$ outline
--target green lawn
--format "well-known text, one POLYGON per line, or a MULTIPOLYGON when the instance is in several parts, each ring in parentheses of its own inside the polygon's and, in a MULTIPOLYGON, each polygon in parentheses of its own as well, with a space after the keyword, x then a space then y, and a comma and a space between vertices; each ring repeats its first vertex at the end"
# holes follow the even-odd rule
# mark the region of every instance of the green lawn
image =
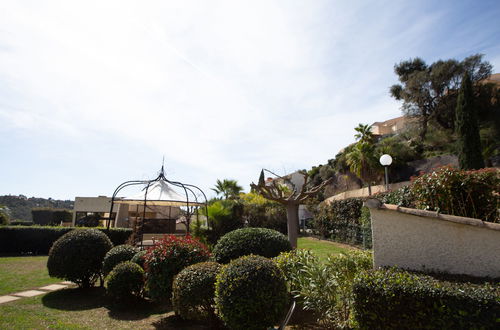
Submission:
POLYGON ((309 237, 300 237, 298 240, 298 248, 311 250, 314 253, 321 259, 326 259, 327 256, 334 254, 338 254, 342 252, 346 252, 351 249, 356 249, 345 245, 329 241, 320 240, 315 238, 309 237))
POLYGON ((20 257, 0 257, 0 295, 9 294, 50 284, 60 282, 60 279, 52 278, 49 277, 46 265, 48 256, 22 256, 20 257))

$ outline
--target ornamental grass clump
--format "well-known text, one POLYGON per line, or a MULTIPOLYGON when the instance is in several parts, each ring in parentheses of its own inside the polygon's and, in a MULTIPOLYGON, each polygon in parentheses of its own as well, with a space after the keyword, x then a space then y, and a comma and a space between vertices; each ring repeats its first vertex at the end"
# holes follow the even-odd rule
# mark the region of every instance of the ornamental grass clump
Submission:
POLYGON ((216 319, 214 307, 215 286, 216 276, 223 266, 214 262, 202 262, 184 268, 180 273, 176 275, 173 282, 172 299, 173 310, 184 319, 205 320, 212 322, 216 319))
POLYGON ((94 229, 76 229, 65 234, 55 241, 50 250, 47 263, 48 271, 50 276, 59 278, 74 282, 79 286, 85 288, 91 287, 99 277, 101 273, 102 263, 105 255, 113 246, 110 240, 105 234, 98 230, 94 229))
POLYGON ((153 247, 151 247, 144 257, 147 276, 146 287, 151 298, 158 300, 170 299, 173 278, 184 268, 190 265, 208 260, 210 256, 210 252, 208 251, 207 247, 197 240, 188 236, 186 237, 177 237, 173 235, 169 235, 158 241, 153 247))
POLYGON ((249 255, 231 261, 228 265, 224 266, 217 276, 215 293, 217 310, 220 318, 231 329, 254 330, 266 329, 277 324, 286 312, 289 300, 285 279, 280 269, 270 260, 261 256, 249 255))
POLYGON ((124 244, 113 247, 110 251, 109 250, 106 254, 104 258, 102 270, 104 276, 108 275, 115 266, 120 263, 126 261, 130 261, 138 251, 138 249, 130 245, 124 244))

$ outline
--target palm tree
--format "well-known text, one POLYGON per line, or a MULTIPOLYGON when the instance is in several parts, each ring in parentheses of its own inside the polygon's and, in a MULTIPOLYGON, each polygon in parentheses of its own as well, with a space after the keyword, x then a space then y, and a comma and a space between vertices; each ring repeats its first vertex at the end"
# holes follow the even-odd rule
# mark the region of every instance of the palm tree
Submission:
POLYGON ((218 195, 223 195, 225 200, 226 199, 234 199, 238 197, 241 192, 243 192, 243 187, 239 186, 236 180, 225 179, 222 181, 218 179, 217 178, 216 184, 214 188, 210 188, 218 195))
POLYGON ((355 135, 356 141, 358 141, 364 143, 372 143, 374 138, 374 136, 372 132, 372 125, 364 124, 359 123, 357 127, 354 128, 357 133, 355 135))
POLYGON ((354 147, 351 152, 346 155, 346 161, 350 168, 350 171, 354 173, 361 179, 368 184, 369 195, 371 195, 371 182, 376 174, 377 159, 374 154, 374 148, 373 144, 367 142, 363 142, 359 141, 354 147))

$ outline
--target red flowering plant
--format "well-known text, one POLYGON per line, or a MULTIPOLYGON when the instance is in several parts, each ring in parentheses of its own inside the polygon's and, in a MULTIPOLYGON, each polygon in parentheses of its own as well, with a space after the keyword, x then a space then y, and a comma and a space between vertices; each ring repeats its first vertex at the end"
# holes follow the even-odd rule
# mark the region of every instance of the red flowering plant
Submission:
POLYGON ((460 216, 476 218, 486 221, 495 222, 500 222, 498 211, 500 207, 500 170, 491 168, 469 171, 465 171, 454 168, 450 166, 444 166, 433 171, 433 172, 422 175, 413 180, 411 187, 411 191, 417 208, 435 211, 460 216))
POLYGON ((153 247, 149 248, 144 258, 147 276, 146 287, 150 297, 157 300, 169 299, 171 292, 173 279, 181 270, 190 265, 201 262, 207 261, 210 257, 210 252, 206 246, 196 239, 189 236, 179 237, 172 235, 168 235, 156 242, 153 247))

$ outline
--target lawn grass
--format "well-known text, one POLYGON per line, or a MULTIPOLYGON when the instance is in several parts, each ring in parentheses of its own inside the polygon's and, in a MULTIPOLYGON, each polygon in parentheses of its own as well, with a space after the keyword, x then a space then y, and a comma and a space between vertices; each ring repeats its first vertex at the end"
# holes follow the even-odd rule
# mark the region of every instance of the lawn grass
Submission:
POLYGON ((19 257, 0 257, 0 295, 4 295, 38 287, 54 283, 61 282, 61 280, 59 279, 49 277, 46 265, 48 256, 21 256, 19 257))
POLYGON ((306 249, 310 250, 315 254, 321 259, 326 259, 330 255, 334 255, 351 250, 356 248, 347 245, 329 241, 321 240, 311 237, 300 237, 298 240, 298 249, 306 249))
POLYGON ((203 329, 208 329, 208 327, 199 323, 183 321, 175 316, 170 305, 154 304, 145 300, 138 300, 127 305, 117 306, 106 296, 104 288, 94 288, 86 290, 71 288, 48 293, 42 296, 21 299, 16 301, 0 305, 0 329, 184 329, 188 330, 203 329))

